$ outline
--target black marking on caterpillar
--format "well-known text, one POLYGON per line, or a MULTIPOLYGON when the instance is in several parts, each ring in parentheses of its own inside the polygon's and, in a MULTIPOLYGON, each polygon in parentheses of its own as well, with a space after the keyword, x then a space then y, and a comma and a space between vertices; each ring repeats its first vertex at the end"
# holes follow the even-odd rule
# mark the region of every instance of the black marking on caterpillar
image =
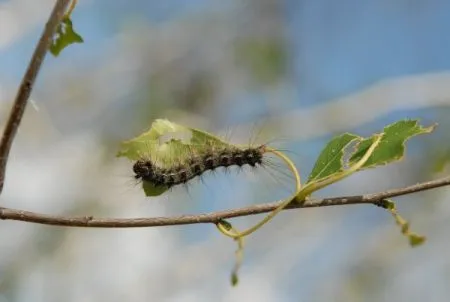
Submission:
POLYGON ((169 168, 163 168, 154 163, 152 160, 139 160, 133 165, 134 177, 143 181, 151 183, 154 187, 163 187, 170 188, 180 184, 184 184, 208 171, 213 171, 220 167, 227 168, 233 166, 241 167, 247 165, 254 167, 263 164, 263 154, 267 151, 265 145, 243 149, 235 147, 233 148, 224 148, 220 150, 211 150, 201 155, 195 156, 189 159, 183 164, 178 164, 169 168))

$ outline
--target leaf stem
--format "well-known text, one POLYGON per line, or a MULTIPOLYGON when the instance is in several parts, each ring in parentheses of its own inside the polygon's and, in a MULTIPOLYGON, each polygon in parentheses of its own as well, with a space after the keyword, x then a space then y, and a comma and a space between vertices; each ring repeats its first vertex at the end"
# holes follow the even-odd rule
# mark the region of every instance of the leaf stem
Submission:
POLYGON ((237 239, 249 235, 254 232, 260 228, 265 224, 271 220, 280 212, 294 200, 297 195, 301 192, 301 181, 299 173, 295 165, 290 158, 283 153, 279 151, 275 150, 271 148, 267 148, 267 152, 271 152, 283 160, 294 175, 296 184, 296 189, 294 194, 288 198, 283 200, 281 204, 277 208, 271 212, 258 223, 252 227, 242 232, 232 232, 224 228, 220 231, 225 235, 232 238, 237 239))
MULTIPOLYGON (((238 247, 236 251, 235 250, 236 260, 231 276, 231 282, 233 286, 236 286, 238 282, 238 272, 241 266, 243 261, 244 243, 244 238, 242 237, 238 237, 234 239, 237 241, 238 247)), ((228 221, 222 220, 216 224, 216 226, 223 235, 229 236, 228 234, 234 233, 235 235, 240 233, 239 232, 235 227, 233 227, 228 221)))

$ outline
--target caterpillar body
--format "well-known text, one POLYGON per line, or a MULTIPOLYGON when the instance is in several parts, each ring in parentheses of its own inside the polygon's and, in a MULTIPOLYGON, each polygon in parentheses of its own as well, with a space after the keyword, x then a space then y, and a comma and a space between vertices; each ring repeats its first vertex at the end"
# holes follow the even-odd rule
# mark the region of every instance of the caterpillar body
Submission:
POLYGON ((232 147, 212 149, 200 155, 193 156, 189 158, 183 163, 176 164, 170 167, 163 167, 159 165, 154 161, 147 159, 143 159, 137 160, 133 166, 133 171, 135 174, 135 178, 149 183, 156 187, 164 187, 169 189, 180 184, 184 184, 208 171, 212 171, 221 167, 227 168, 233 166, 242 167, 246 165, 253 167, 263 164, 263 157, 266 150, 265 144, 257 147, 244 148, 232 147))

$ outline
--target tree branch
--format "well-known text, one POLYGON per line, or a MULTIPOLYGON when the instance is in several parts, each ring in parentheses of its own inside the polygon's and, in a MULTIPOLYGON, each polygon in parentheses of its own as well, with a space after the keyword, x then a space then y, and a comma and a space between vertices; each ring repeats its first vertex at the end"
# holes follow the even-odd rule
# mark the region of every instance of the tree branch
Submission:
POLYGON ((52 12, 47 22, 44 30, 37 44, 19 88, 1 140, 0 145, 0 195, 4 186, 6 166, 11 146, 22 118, 29 98, 39 71, 48 50, 57 27, 60 23, 69 3, 72 0, 57 0, 52 12))
MULTIPOLYGON (((95 218, 91 216, 77 217, 72 217, 54 216, 7 208, 0 207, 0 219, 5 220, 15 220, 48 225, 79 227, 114 228, 149 227, 180 225, 203 223, 216 223, 224 219, 260 214, 272 211, 278 207, 281 202, 274 202, 264 204, 245 207, 241 208, 201 214, 195 215, 186 215, 171 217, 137 218, 124 219, 108 218, 95 218)), ((443 178, 406 187, 372 194, 311 200, 302 205, 298 203, 293 203, 286 208, 287 209, 350 205, 355 204, 373 204, 379 206, 383 206, 382 201, 388 198, 419 192, 445 186, 450 185, 450 177, 443 178)))

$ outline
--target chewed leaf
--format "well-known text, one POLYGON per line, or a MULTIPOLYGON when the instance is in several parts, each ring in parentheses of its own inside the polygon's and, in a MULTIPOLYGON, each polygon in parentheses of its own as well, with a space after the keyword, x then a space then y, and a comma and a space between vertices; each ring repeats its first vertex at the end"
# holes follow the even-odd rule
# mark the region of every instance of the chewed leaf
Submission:
POLYGON ((58 56, 63 49, 72 44, 77 43, 84 43, 83 38, 79 34, 75 32, 72 22, 67 15, 61 22, 58 26, 56 31, 55 36, 50 47, 50 51, 54 56, 58 56))
POLYGON ((157 140, 166 135, 172 133, 179 133, 188 132, 191 130, 188 128, 183 126, 169 121, 165 119, 156 119, 152 124, 150 130, 144 133, 137 138, 137 139, 144 140, 157 140))
POLYGON ((178 161, 183 161, 183 157, 191 156, 192 153, 201 154, 206 151, 208 147, 215 146, 232 146, 232 145, 209 133, 196 129, 183 126, 164 119, 157 119, 152 124, 150 129, 132 140, 122 142, 120 150, 117 154, 117 157, 126 157, 132 160, 136 160, 151 154, 164 164, 167 160, 171 161, 176 157, 178 161))
MULTIPOLYGON (((386 164, 403 158, 405 150, 405 142, 412 137, 421 134, 430 133, 435 127, 434 125, 429 127, 422 127, 417 120, 404 120, 392 124, 385 127, 383 131, 383 136, 379 144, 371 156, 362 168, 363 169, 386 164)), ((359 160, 366 152, 375 138, 372 136, 361 141, 355 152, 350 159, 351 164, 359 160)))
MULTIPOLYGON (((150 129, 132 140, 122 142, 121 147, 116 157, 125 157, 134 161, 145 159, 150 160, 162 169, 171 168, 176 164, 178 165, 189 162, 193 155, 200 156, 205 154, 215 147, 237 147, 226 142, 213 135, 203 131, 183 126, 164 119, 157 119, 152 124, 150 129)), ((154 186, 143 181, 143 187, 147 196, 156 196, 161 194, 169 189, 163 186, 154 186)))
POLYGON ((216 146, 229 146, 230 144, 211 134, 198 129, 191 128, 192 134, 191 143, 194 145, 209 144, 209 145, 213 144, 216 146))
POLYGON ((315 181, 329 176, 343 170, 343 160, 344 152, 348 145, 352 142, 360 138, 359 136, 349 133, 345 133, 332 139, 322 151, 318 158, 312 171, 308 179, 308 183, 312 181, 315 181))
POLYGON ((137 160, 148 154, 152 153, 156 157, 160 153, 166 153, 170 149, 174 150, 181 146, 184 142, 189 143, 192 134, 190 129, 163 119, 159 119, 152 123, 151 128, 134 139, 127 141, 121 143, 121 147, 116 157, 126 157, 132 160, 137 160))

